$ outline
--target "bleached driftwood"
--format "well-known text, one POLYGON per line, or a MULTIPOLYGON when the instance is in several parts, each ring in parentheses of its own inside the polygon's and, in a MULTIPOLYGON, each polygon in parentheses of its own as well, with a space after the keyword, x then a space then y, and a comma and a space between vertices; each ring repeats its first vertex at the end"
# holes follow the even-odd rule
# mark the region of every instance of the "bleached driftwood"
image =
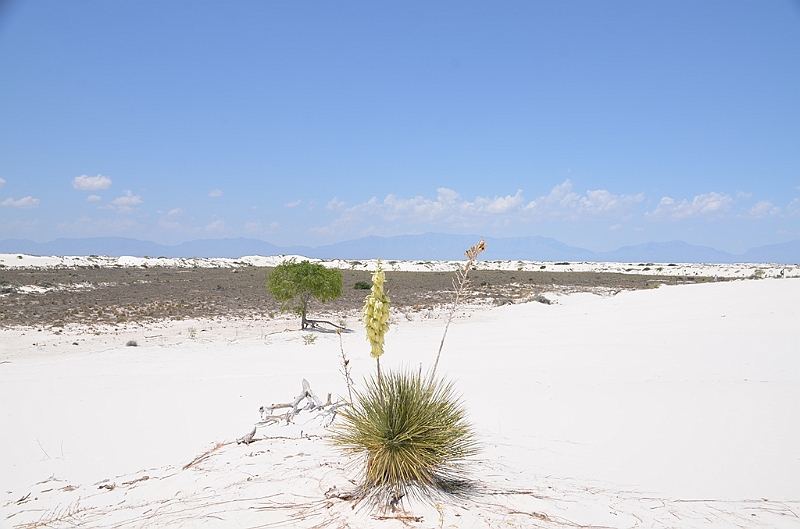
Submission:
POLYGON ((304 378, 302 381, 302 391, 292 402, 273 404, 269 406, 263 406, 259 409, 261 417, 261 421, 257 425, 268 425, 278 423, 284 420, 288 425, 301 411, 317 411, 318 415, 326 419, 326 424, 330 424, 334 420, 337 410, 347 404, 341 400, 335 403, 331 402, 331 394, 329 393, 327 397, 327 401, 323 404, 312 390, 308 381, 304 378), (276 414, 275 410, 288 409, 285 413, 276 414), (301 405, 305 400, 305 406, 301 405))
POLYGON ((255 435, 257 428, 255 425, 251 432, 244 436, 238 439, 237 440, 237 444, 246 444, 248 445, 253 442, 253 439, 255 435))
POLYGON ((301 323, 301 329, 303 330, 311 328, 314 329, 320 329, 320 325, 325 324, 332 326, 335 329, 342 331, 346 331, 348 330, 344 327, 336 324, 330 321, 326 320, 322 320, 308 319, 302 316, 301 323))

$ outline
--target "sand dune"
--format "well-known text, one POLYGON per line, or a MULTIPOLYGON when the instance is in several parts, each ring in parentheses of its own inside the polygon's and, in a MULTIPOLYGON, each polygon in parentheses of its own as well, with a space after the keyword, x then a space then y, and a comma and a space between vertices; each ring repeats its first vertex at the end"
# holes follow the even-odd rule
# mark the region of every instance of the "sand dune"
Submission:
MULTIPOLYGON (((199 320, 109 327, 94 332, 72 325, 59 334, 22 328, 0 330, 0 523, 8 526, 89 527, 407 527, 800 527, 800 281, 787 278, 669 286, 602 297, 584 293, 557 297, 558 304, 531 303, 465 310, 451 326, 440 369, 457 383, 484 447, 472 470, 478 493, 468 499, 409 505, 402 521, 394 514, 385 519, 331 495, 330 489, 347 490, 357 470, 328 445, 324 421, 306 412, 292 424, 259 427, 253 445, 233 443, 259 420, 258 407, 295 397, 305 377, 320 396, 347 391, 338 370, 338 336, 320 333, 314 345, 305 345, 293 319, 199 320), (134 338, 139 347, 124 346, 134 338)), ((396 318, 387 339, 386 367, 431 365, 444 325, 439 313, 396 318)), ((358 382, 374 368, 362 330, 354 320, 344 342, 358 382)), ((23 257, 24 266, 57 266, 51 262, 23 257)), ((725 269, 685 264, 722 275, 725 269)))

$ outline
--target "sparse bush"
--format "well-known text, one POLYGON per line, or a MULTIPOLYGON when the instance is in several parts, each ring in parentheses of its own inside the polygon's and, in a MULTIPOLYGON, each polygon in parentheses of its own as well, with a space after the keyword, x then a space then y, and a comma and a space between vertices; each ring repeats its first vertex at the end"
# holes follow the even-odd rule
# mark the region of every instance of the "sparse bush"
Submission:
POLYGON ((303 338, 304 345, 312 345, 316 342, 317 336, 309 333, 309 334, 302 335, 302 340, 303 338))
POLYGON ((466 417, 466 411, 454 392, 452 384, 416 372, 406 371, 384 373, 381 379, 375 378, 368 379, 363 390, 356 393, 356 398, 351 407, 341 412, 343 422, 334 431, 334 442, 345 450, 365 459, 364 480, 359 493, 381 505, 395 506, 406 496, 429 499, 431 495, 444 493, 455 494, 466 489, 464 461, 477 453, 477 445, 472 428, 466 417))
POLYGON ((544 304, 549 305, 553 304, 551 303, 553 302, 544 296, 545 295, 540 294, 535 294, 533 298, 534 301, 544 304))
POLYGON ((126 346, 131 347, 137 347, 138 345, 137 341, 135 340, 130 340, 126 342, 126 346))
POLYGON ((305 329, 307 325, 306 315, 310 299, 315 298, 324 303, 342 296, 342 273, 337 269, 331 269, 319 264, 313 264, 306 260, 298 263, 293 260, 289 260, 276 267, 267 280, 267 289, 282 306, 282 310, 291 310, 301 316, 301 328, 305 329))
POLYGON ((188 333, 190 338, 193 339, 196 337, 197 332, 196 328, 192 327, 189 327, 188 329, 188 333))
POLYGON ((354 288, 354 289, 359 290, 367 290, 371 289, 371 285, 369 282, 365 281, 359 281, 355 283, 354 288))

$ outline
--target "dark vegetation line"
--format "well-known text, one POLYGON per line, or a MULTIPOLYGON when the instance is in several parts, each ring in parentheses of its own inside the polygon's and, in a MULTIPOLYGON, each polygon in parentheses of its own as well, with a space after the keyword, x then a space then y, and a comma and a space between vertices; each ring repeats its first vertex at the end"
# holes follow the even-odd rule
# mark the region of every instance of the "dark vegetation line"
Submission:
MULTIPOLYGON (((87 268, 72 269, 0 269, 0 326, 26 325, 51 327, 69 323, 104 324, 172 319, 228 316, 246 317, 278 315, 280 306, 265 289, 266 278, 273 268, 245 267, 236 269, 206 268, 181 269, 152 267, 146 268, 87 268), (43 293, 23 293, 19 287, 29 285, 51 289, 43 293)), ((470 287, 467 292, 465 303, 482 302, 500 304, 526 299, 544 291, 613 291, 652 288, 660 284, 707 282, 713 278, 696 276, 684 277, 588 272, 528 272, 473 270, 470 275, 470 287)), ((394 309, 401 312, 425 310, 449 299, 444 293, 452 288, 452 272, 388 272, 386 286, 394 309)), ((370 281, 370 272, 343 270, 343 297, 313 310, 328 312, 361 311, 367 291, 357 286, 370 281)))

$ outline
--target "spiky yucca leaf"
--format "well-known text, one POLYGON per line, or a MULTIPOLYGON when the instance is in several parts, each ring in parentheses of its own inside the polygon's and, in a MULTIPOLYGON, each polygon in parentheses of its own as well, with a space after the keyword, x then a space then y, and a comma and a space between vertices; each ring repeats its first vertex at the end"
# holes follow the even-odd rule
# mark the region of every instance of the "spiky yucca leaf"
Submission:
POLYGON ((381 377, 367 380, 364 389, 357 393, 352 406, 341 413, 343 420, 334 432, 334 442, 347 451, 365 458, 366 464, 362 493, 382 503, 396 504, 402 497, 415 496, 428 499, 439 493, 457 493, 465 487, 464 461, 477 453, 477 446, 472 428, 466 417, 466 412, 450 383, 415 372, 403 371, 386 373, 381 377))

